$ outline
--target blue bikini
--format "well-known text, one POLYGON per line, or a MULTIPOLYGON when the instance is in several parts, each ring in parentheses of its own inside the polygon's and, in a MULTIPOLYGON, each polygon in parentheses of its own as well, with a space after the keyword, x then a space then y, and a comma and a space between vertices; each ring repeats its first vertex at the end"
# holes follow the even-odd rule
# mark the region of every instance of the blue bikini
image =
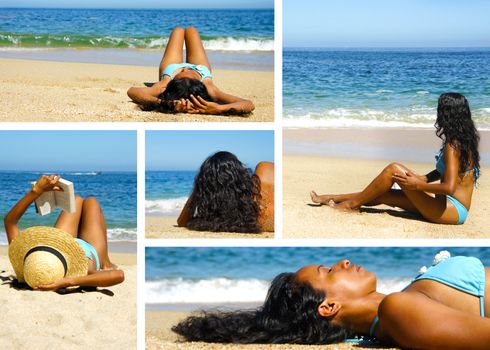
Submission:
MULTIPOLYGON (((458 213, 458 219, 457 224, 463 224, 467 218, 468 212, 467 208, 460 202, 455 198, 449 195, 446 195, 447 199, 453 204, 456 209, 458 213)), ((443 154, 443 150, 442 148, 437 157, 436 169, 442 176, 445 171, 445 164, 443 154)), ((480 173, 478 168, 474 167, 473 169, 468 169, 465 173, 473 172, 474 170, 475 182, 479 177, 480 173)))
POLYGON ((81 247, 84 251, 88 259, 93 261, 95 258, 96 267, 96 271, 100 270, 100 263, 99 258, 97 252, 94 247, 87 242, 81 239, 77 238, 75 238, 77 242, 81 247))
POLYGON ((173 78, 173 74, 178 70, 184 68, 188 68, 193 70, 197 72, 201 77, 201 81, 202 81, 206 78, 212 78, 212 75, 209 69, 209 68, 204 65, 196 65, 188 63, 182 63, 180 64, 170 64, 166 66, 164 70, 161 78, 163 79, 164 76, 169 76, 172 80, 173 78))
MULTIPOLYGON (((410 285, 417 281, 425 279, 436 281, 468 294, 478 297, 480 300, 480 313, 481 317, 485 317, 484 302, 485 280, 485 269, 482 263, 479 259, 472 257, 456 256, 442 261, 439 263, 428 268, 426 272, 415 277, 411 284, 402 290, 407 289, 410 285)), ((370 327, 370 337, 375 338, 374 330, 379 320, 377 315, 370 327)))

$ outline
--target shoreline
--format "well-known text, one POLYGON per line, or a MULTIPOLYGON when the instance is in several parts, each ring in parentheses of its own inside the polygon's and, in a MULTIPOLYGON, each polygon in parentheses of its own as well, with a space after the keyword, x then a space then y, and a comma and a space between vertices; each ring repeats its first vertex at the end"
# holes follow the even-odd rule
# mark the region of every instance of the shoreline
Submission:
MULTIPOLYGON (((424 164, 434 164, 436 155, 441 146, 441 141, 435 134, 435 128, 372 128, 350 127, 348 128, 283 128, 283 155, 294 155, 321 156, 335 158, 343 158, 392 161, 414 162, 424 164)), ((490 131, 484 130, 479 130, 480 138, 480 162, 483 167, 490 166, 490 131)))
MULTIPOLYGON (((164 49, 124 48, 94 48, 72 47, 4 47, 0 46, 0 58, 9 59, 40 61, 46 61, 66 63, 82 63, 139 66, 148 67, 158 67, 161 60, 164 49)), ((237 70, 270 72, 274 71, 274 51, 221 51, 217 50, 207 52, 210 61, 213 69, 224 70, 237 70)))
POLYGON ((233 116, 182 114, 168 114, 152 111, 143 111, 129 99, 126 92, 132 86, 142 86, 146 82, 155 82, 158 78, 158 67, 129 66, 125 65, 41 61, 0 58, 0 73, 2 77, 0 88, 5 93, 0 96, 0 122, 122 122, 274 122, 274 72, 227 70, 213 70, 214 81, 220 89, 233 95, 252 100, 256 108, 249 116, 233 116))

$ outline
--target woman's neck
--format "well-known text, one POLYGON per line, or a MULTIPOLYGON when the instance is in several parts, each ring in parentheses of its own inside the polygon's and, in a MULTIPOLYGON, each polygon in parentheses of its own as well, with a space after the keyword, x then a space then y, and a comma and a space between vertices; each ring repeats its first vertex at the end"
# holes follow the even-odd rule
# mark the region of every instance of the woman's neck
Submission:
POLYGON ((359 300, 354 301, 351 305, 344 305, 341 316, 341 321, 342 325, 354 333, 360 335, 369 335, 371 326, 378 312, 379 305, 386 295, 378 292, 374 292, 359 300))

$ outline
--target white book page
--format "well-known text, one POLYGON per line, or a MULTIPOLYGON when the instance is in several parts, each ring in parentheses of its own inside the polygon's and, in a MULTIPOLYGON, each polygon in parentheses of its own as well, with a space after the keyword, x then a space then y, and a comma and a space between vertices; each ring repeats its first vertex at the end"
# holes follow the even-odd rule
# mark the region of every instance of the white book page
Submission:
POLYGON ((54 194, 55 202, 56 206, 67 212, 71 213, 76 211, 75 195, 73 183, 69 181, 64 179, 60 179, 56 185, 64 191, 52 191, 54 194))

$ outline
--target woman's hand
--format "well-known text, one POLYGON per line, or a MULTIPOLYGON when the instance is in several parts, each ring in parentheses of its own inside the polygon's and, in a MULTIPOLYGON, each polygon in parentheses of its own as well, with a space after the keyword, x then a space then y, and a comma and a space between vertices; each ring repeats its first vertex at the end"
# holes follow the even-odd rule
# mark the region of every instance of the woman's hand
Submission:
POLYGON ((172 101, 174 108, 175 112, 186 113, 199 113, 199 112, 194 106, 192 102, 188 99, 180 98, 182 99, 172 101))
POLYGON ((36 290, 47 291, 55 291, 59 289, 64 288, 71 286, 71 281, 67 278, 64 277, 50 284, 43 285, 39 285, 36 289, 36 290))
POLYGON ((32 187, 32 191, 40 195, 45 192, 48 191, 62 191, 62 189, 58 186, 55 185, 59 181, 60 177, 61 176, 55 175, 48 176, 44 175, 42 175, 32 187))
POLYGON ((214 114, 219 114, 223 113, 223 109, 221 105, 217 103, 204 100, 203 98, 199 96, 196 97, 192 95, 190 97, 192 104, 192 109, 187 110, 188 113, 214 114))
POLYGON ((424 182, 423 180, 419 178, 416 174, 408 172, 404 173, 395 173, 392 178, 398 184, 406 189, 411 190, 416 190, 418 189, 417 185, 424 182))

